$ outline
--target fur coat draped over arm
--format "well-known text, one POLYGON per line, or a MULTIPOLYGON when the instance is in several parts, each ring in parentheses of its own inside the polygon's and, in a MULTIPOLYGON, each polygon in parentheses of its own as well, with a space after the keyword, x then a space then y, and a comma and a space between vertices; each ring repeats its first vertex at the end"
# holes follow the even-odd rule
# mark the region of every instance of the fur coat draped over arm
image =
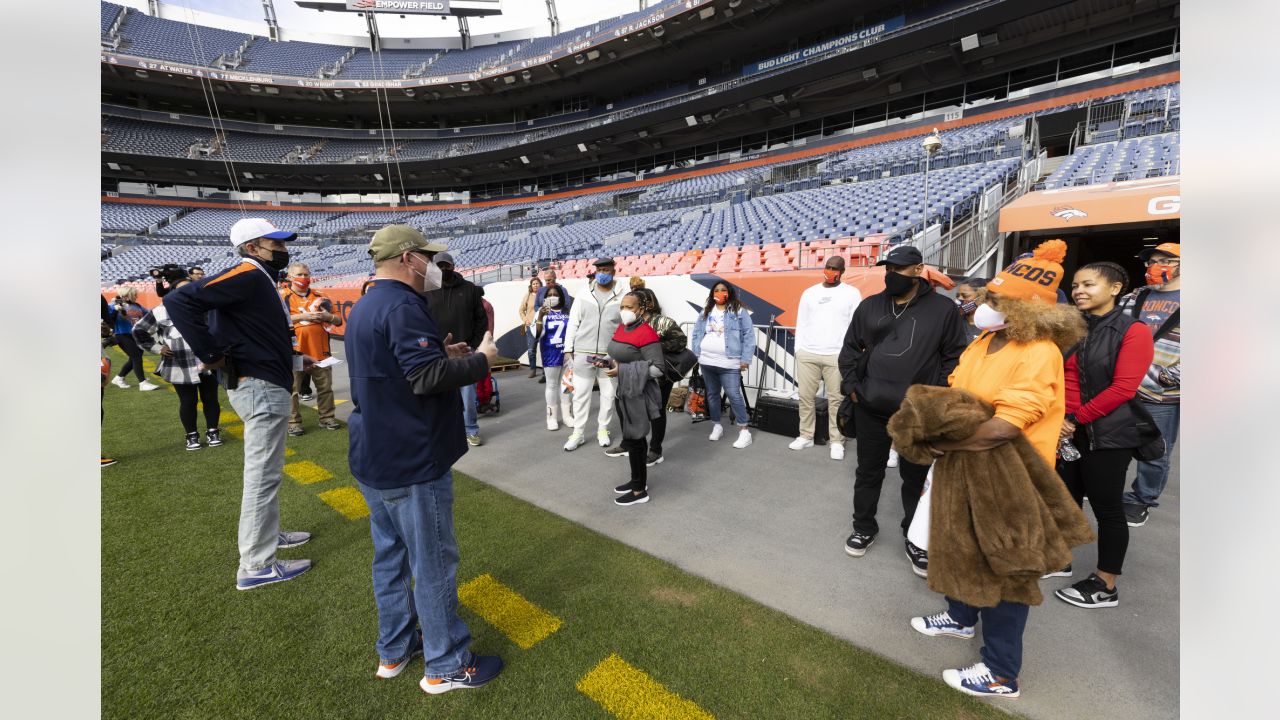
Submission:
POLYGON ((1071 547, 1092 542, 1094 535, 1080 508, 1074 502, 1061 479, 1021 434, 1011 442, 980 452, 950 452, 935 460, 926 446, 932 442, 965 440, 995 414, 991 405, 961 389, 914 385, 909 389, 899 411, 890 420, 888 429, 902 457, 915 463, 934 463, 929 534, 929 587, 975 607, 991 607, 1003 600, 1037 606, 1043 600, 1038 581, 1045 572, 1061 569, 1072 562, 1071 547))

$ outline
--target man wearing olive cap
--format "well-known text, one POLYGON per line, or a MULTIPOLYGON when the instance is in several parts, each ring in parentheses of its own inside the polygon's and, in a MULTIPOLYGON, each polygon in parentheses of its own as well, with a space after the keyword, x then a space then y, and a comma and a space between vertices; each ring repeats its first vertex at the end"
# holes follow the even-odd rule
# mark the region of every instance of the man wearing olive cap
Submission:
POLYGON ((430 695, 483 685, 499 673, 503 664, 497 656, 476 656, 470 651, 470 630, 457 613, 457 569, 459 556, 453 529, 453 488, 451 467, 468 449, 461 420, 462 402, 458 389, 481 380, 498 355, 490 333, 484 333, 476 350, 441 333, 422 293, 440 287, 441 274, 434 257, 446 247, 428 242, 416 228, 392 224, 375 233, 368 251, 376 267, 374 280, 350 312, 345 340, 353 408, 349 421, 349 466, 368 505, 373 543, 373 587, 379 618, 377 678, 399 676, 419 653, 425 657, 421 688, 430 695))

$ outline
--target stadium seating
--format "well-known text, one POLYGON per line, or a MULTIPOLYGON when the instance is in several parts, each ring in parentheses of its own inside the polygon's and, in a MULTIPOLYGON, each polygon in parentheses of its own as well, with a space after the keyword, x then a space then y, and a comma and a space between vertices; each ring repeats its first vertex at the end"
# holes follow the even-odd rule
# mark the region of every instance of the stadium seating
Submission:
POLYGON ((316 77, 321 67, 332 67, 350 48, 345 47, 297 41, 279 42, 257 37, 248 47, 243 54, 243 63, 239 69, 260 72, 265 72, 304 77, 316 77))
POLYGON ((1044 186, 1049 189, 1082 185, 1090 185, 1177 174, 1180 167, 1180 132, 1163 134, 1081 146, 1044 181, 1044 186))
POLYGON ((150 227, 165 219, 175 215, 184 209, 180 206, 154 205, 115 203, 102 203, 101 208, 101 228, 103 232, 116 232, 139 233, 147 231, 150 227))
POLYGON ((124 42, 119 49, 121 53, 176 62, 209 66, 224 55, 232 55, 253 36, 200 25, 157 18, 132 10, 127 16, 120 30, 124 42))

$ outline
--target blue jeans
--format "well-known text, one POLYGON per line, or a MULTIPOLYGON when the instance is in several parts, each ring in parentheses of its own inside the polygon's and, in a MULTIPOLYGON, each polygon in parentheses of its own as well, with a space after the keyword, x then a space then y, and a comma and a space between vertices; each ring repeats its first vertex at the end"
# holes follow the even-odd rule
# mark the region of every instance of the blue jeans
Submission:
POLYGON ((1141 504, 1150 507, 1158 507, 1158 499, 1167 483, 1170 467, 1170 460, 1178 432, 1180 416, 1180 404, 1160 404, 1143 402, 1143 406, 1148 410, 1165 440, 1165 455, 1157 461, 1138 461, 1136 475, 1132 485, 1132 491, 1124 494, 1124 503, 1141 504))
POLYGON ((1025 604, 1002 601, 995 607, 985 608, 976 608, 947 596, 948 612, 953 620, 966 627, 973 627, 981 617, 983 644, 980 654, 981 658, 993 675, 1010 679, 1018 679, 1022 662, 1023 636, 1030 606, 1025 604))
POLYGON ((479 434, 477 406, 477 392, 475 384, 469 384, 462 387, 460 391, 463 403, 463 420, 465 431, 467 435, 475 435, 479 434))
POLYGON ((721 393, 722 389, 728 396, 733 418, 737 425, 745 427, 750 423, 742 390, 741 377, 741 370, 722 368, 701 364, 699 368, 706 384, 708 416, 711 422, 720 423, 722 408, 721 393))
POLYGON ((247 377, 241 379, 237 388, 228 392, 228 398, 237 415, 244 420, 244 452, 242 500, 238 532, 238 544, 241 570, 252 571, 266 567, 275 561, 280 526, 278 491, 281 483, 288 421, 291 413, 291 391, 259 378, 247 377))
POLYGON ((537 366, 538 341, 535 337, 535 332, 527 327, 526 328, 525 337, 528 356, 528 365, 531 370, 537 366))
POLYGON ((358 482, 370 511, 370 526, 374 549, 372 568, 373 586, 378 615, 379 635, 377 651, 382 662, 393 663, 404 659, 418 646, 420 625, 426 678, 442 678, 459 671, 470 661, 470 631, 458 614, 457 571, 459 556, 453 525, 453 485, 450 471, 437 480, 381 491, 358 482))

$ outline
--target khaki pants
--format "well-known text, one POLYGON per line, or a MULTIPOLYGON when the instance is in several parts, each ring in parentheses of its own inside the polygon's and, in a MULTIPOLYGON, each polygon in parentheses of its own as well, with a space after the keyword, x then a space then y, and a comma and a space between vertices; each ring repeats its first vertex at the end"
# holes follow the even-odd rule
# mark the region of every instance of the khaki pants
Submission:
POLYGON ((797 350, 796 355, 796 370, 799 398, 799 415, 800 435, 811 440, 814 436, 816 418, 815 399, 820 379, 825 385, 828 408, 829 443, 842 443, 844 439, 839 432, 837 418, 842 399, 840 387, 842 379, 838 364, 838 355, 819 355, 797 350))
MULTIPOLYGON (((323 368, 313 367, 310 372, 312 377, 320 423, 334 420, 335 406, 332 388, 332 367, 323 368)), ((292 391, 290 426, 300 426, 302 422, 300 411, 300 389, 304 372, 293 372, 293 393, 292 391)))

